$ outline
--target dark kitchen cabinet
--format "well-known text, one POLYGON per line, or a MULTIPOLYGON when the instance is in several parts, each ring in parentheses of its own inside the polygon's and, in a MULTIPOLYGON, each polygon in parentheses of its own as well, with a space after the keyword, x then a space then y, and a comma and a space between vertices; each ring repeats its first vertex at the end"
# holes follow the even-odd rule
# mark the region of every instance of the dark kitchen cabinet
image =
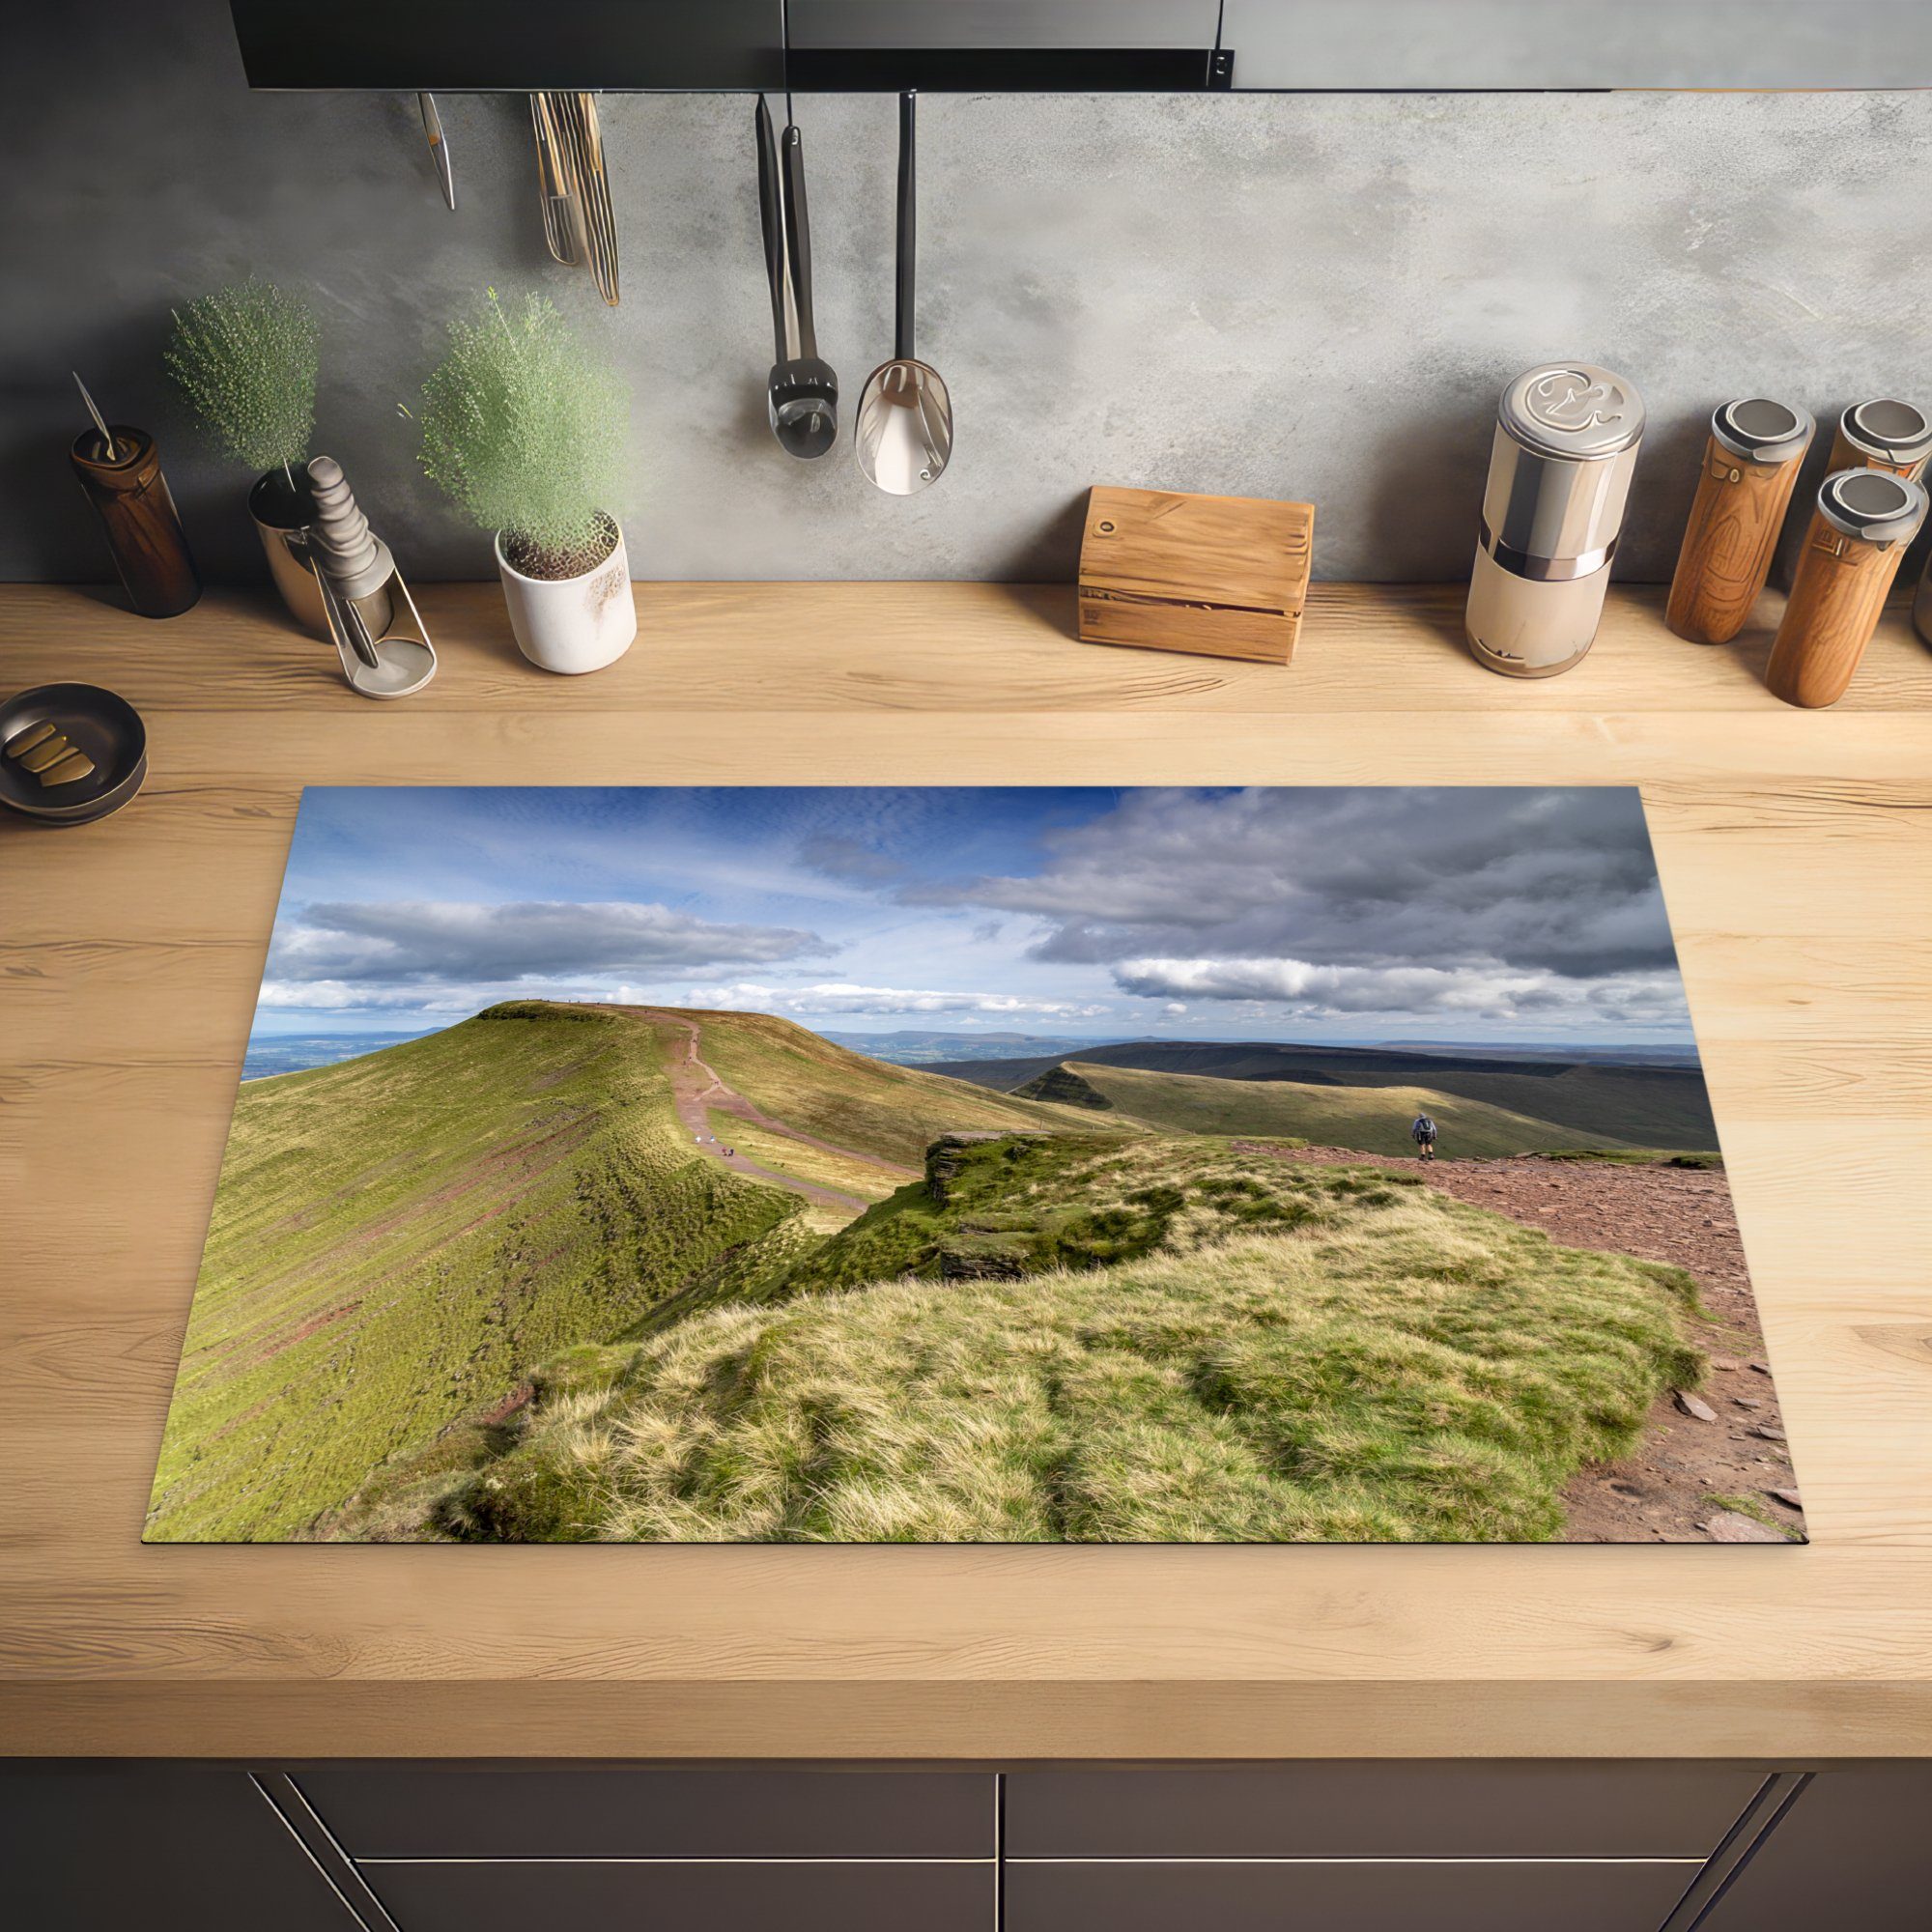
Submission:
POLYGON ((1009 1863, 1003 1932, 1070 1932, 1070 1928, 1105 1928, 1105 1932, 1179 1932, 1198 1926, 1224 1932, 1656 1932, 1696 1874, 1696 1862, 1402 1861, 1141 1862, 1009 1863))
POLYGON ((458 1932, 499 1923, 722 1932, 1926 1932, 1932 1925, 1932 1764, 1864 1765, 1816 1772, 1678 1762, 1302 1762, 1268 1765, 949 1767, 363 1761, 241 1766, 0 1760, 0 1892, 10 1923, 50 1932, 458 1932))
POLYGON ((260 89, 412 91, 681 90, 781 88, 784 83, 784 30, 781 0, 547 0, 537 9, 500 0, 335 0, 322 7, 294 7, 285 0, 231 0, 231 10, 248 84, 260 89))
POLYGON ((1198 91, 1211 85, 1220 0, 789 0, 790 72, 795 88, 832 90, 912 87, 935 91, 1198 91))
POLYGON ((0 1894, 7 1921, 28 1932, 361 1932, 334 1887, 243 1771, 220 1766, 0 1763, 0 1894))
POLYGON ((865 48, 930 48, 974 49, 1212 48, 1220 11, 1219 0, 788 0, 792 49, 865 48))
POLYGON ((1010 1773, 1007 1780, 1005 1849, 1010 1859, 1306 1859, 1436 1858, 1704 1860, 1728 1833, 1765 1780, 1759 1772, 1720 1765, 1600 1763, 1572 1765, 1362 1762, 1264 1767, 1125 1770, 1085 1767, 1010 1773))
POLYGON ((1699 1932, 1824 1932, 1824 1928, 1844 1927, 1849 1932, 1926 1932, 1932 1925, 1932 1764, 1908 1763, 1820 1772, 1697 1926, 1699 1932))
POLYGON ((365 1865, 362 1872, 403 1932, 472 1932, 498 1925, 665 1928, 703 1928, 703 1932, 989 1932, 996 1922, 996 1876, 992 1861, 963 1864, 867 1862, 552 1862, 365 1865))
POLYGON ((820 1859, 866 1860, 992 1859, 996 1844, 997 1781, 991 1773, 791 1770, 785 1768, 478 1767, 380 1763, 297 1768, 294 1781, 350 1857, 359 1860, 820 1859))

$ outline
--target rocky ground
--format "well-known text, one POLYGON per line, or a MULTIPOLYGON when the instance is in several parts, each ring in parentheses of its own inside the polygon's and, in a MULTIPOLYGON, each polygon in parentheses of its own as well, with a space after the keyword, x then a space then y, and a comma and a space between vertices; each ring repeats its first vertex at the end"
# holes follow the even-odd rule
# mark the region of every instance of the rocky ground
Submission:
POLYGON ((1501 1160, 1391 1159, 1332 1147, 1280 1151, 1283 1158, 1332 1163, 1363 1162, 1418 1172, 1434 1186, 1544 1231, 1564 1244, 1614 1251, 1683 1266, 1696 1279, 1708 1314, 1695 1338, 1711 1358, 1711 1372, 1703 1388, 1660 1399, 1638 1449, 1625 1462, 1587 1467, 1571 1483, 1567 1540, 1580 1542, 1782 1541, 1803 1535, 1802 1511, 1726 1178, 1721 1171, 1548 1159, 1532 1155, 1501 1160))

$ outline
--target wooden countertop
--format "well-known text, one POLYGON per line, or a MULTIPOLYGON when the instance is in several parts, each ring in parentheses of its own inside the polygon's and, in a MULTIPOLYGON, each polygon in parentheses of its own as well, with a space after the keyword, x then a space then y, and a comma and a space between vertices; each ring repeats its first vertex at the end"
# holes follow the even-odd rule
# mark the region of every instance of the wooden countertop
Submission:
POLYGON ((960 585, 639 585, 640 639, 622 664, 582 681, 545 676, 515 657, 494 585, 446 586, 422 596, 442 671, 421 696, 385 706, 348 692, 327 648, 289 630, 264 599, 222 592, 173 623, 144 623, 91 590, 0 589, 0 687, 79 677, 116 688, 147 715, 152 767, 144 796, 116 820, 64 831, 0 817, 0 1748, 14 1753, 1154 1758, 1340 1755, 1932 1756, 1932 659, 1895 611, 1835 711, 1796 713, 1761 690, 1766 628, 1726 649, 1683 645, 1661 628, 1661 592, 1618 592, 1591 658, 1558 680, 1507 682, 1476 668, 1460 646, 1460 589, 1317 587, 1292 669, 1075 644, 1069 590, 960 585), (137 1537, 295 810, 301 782, 1641 781, 1815 1543, 1810 1548, 150 1548, 137 1537))

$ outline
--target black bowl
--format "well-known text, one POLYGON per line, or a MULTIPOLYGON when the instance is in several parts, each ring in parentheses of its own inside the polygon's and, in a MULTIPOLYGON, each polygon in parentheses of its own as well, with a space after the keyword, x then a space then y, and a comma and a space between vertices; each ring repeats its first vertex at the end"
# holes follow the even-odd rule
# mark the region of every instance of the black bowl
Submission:
POLYGON ((105 816, 123 807, 137 793, 146 775, 146 732, 139 715, 123 698, 104 689, 81 683, 58 683, 24 691, 0 706, 0 802, 45 824, 84 824, 105 816), (5 752, 20 734, 43 723, 54 724, 94 763, 94 771, 82 779, 48 786, 5 752))

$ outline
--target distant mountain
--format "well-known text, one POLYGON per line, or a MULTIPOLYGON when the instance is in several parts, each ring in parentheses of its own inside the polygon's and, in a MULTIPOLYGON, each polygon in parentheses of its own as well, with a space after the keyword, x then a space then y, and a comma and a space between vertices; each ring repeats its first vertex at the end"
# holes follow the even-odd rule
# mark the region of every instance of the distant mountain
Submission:
MULTIPOLYGON (((1235 1081, 1287 1081, 1305 1086, 1423 1087, 1480 1102, 1560 1128, 1569 1142, 1603 1142, 1685 1151, 1716 1150, 1717 1131, 1701 1071, 1694 1067, 1587 1062, 1571 1054, 1546 1061, 1501 1053, 1482 1055, 1409 1047, 1356 1048, 1277 1042, 1143 1041, 1079 1048, 1080 1063, 1235 1081)), ((1065 1055, 936 1064, 932 1070, 1009 1093, 1020 1093, 1063 1062, 1065 1055)))
POLYGON ((1459 1158, 1490 1158, 1572 1148, 1579 1138, 1574 1129, 1422 1085, 1307 1084, 1284 1080, 1241 1080, 1148 1071, 1091 1062, 1066 1061, 1017 1090, 1022 1096, 1087 1108, 1163 1133, 1285 1137, 1386 1155, 1411 1155, 1410 1124, 1422 1113, 1439 1125, 1441 1154, 1459 1158))
POLYGON ((1009 1032, 948 1033, 916 1031, 866 1034, 821 1032, 817 1036, 836 1044, 890 1064, 920 1065, 944 1062, 1029 1057, 1064 1057, 1095 1042, 1009 1032))
POLYGON ((1566 1064, 1609 1064, 1654 1065, 1677 1067, 1701 1065, 1695 1045, 1674 1044, 1621 1046, 1570 1045, 1554 1043, 1406 1040, 1376 1042, 1383 1050, 1420 1052, 1461 1058, 1474 1056, 1490 1059, 1545 1061, 1566 1064))
POLYGON ((242 1078, 247 1080, 336 1064, 396 1045, 440 1029, 421 1028, 396 1032, 313 1036, 251 1037, 246 1047, 242 1078))

